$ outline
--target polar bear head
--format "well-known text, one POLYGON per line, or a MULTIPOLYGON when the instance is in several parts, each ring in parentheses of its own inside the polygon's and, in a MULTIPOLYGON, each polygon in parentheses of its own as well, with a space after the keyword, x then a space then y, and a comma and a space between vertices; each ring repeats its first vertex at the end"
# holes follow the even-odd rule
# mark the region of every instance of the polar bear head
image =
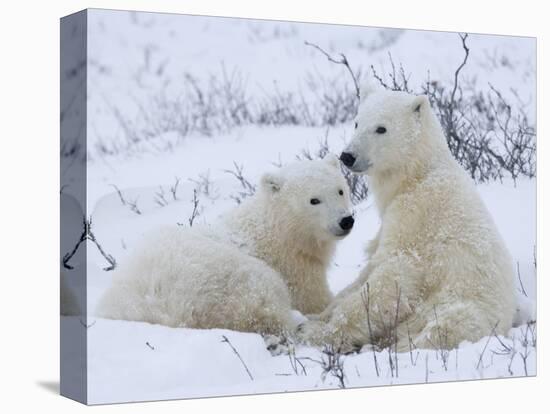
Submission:
POLYGON ((440 134, 428 132, 428 128, 435 128, 434 119, 427 96, 416 96, 400 91, 390 91, 367 84, 361 91, 361 99, 355 123, 355 130, 352 140, 340 156, 341 160, 351 171, 371 175, 378 175, 406 170, 417 165, 430 157, 436 148, 441 148, 440 134))
POLYGON ((270 212, 280 226, 295 233, 297 240, 307 240, 324 241, 337 239, 346 236, 352 229, 354 221, 351 209, 350 194, 349 188, 340 168, 340 164, 336 156, 330 154, 322 160, 300 161, 289 164, 274 172, 264 174, 261 180, 261 190, 270 212))

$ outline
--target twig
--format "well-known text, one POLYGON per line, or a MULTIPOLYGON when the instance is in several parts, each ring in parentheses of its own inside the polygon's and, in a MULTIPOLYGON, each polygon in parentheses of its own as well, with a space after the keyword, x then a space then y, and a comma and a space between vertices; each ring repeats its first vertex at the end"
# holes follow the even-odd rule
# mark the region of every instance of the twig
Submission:
POLYGON ((408 343, 409 347, 409 351, 411 363, 414 367, 415 366, 419 356, 419 352, 417 351, 416 357, 417 358, 413 359, 413 355, 412 350, 413 352, 413 345, 416 349, 416 347, 413 342, 411 337, 410 332, 408 321, 406 323, 407 329, 408 343))
POLYGON ((342 53, 340 53, 340 59, 336 59, 334 58, 320 47, 318 45, 305 41, 305 45, 310 46, 316 49, 322 53, 329 61, 336 64, 340 64, 345 66, 352 78, 354 85, 357 99, 361 98, 360 97, 360 90, 356 76, 351 68, 348 60, 346 56, 342 53))
POLYGON ((323 370, 322 375, 322 379, 324 382, 326 375, 330 373, 333 376, 338 379, 340 388, 346 388, 345 383, 345 374, 344 369, 343 358, 340 348, 335 349, 334 345, 325 345, 322 352, 323 356, 321 360, 317 360, 309 357, 303 357, 299 359, 308 360, 314 362, 320 365, 323 370))
POLYGON ((131 209, 130 210, 139 215, 143 212, 138 208, 137 203, 137 197, 136 199, 132 201, 127 199, 123 196, 122 192, 116 185, 112 184, 111 185, 116 191, 122 204, 123 205, 127 206, 131 209))
POLYGON ((303 375, 307 376, 307 372, 305 367, 303 363, 300 360, 300 358, 297 358, 296 355, 294 346, 290 346, 288 355, 289 357, 289 361, 293 370, 296 375, 300 375, 298 370, 298 366, 299 366, 301 370, 303 375))
POLYGON ((208 171, 202 173, 198 175, 198 179, 189 179, 193 184, 194 182, 196 188, 198 192, 203 194, 207 197, 211 199, 216 199, 218 195, 216 194, 215 189, 210 178, 210 170, 206 170, 208 171))
POLYGON ((447 371, 448 353, 447 349, 448 345, 448 338, 447 327, 445 333, 445 343, 443 343, 443 337, 441 333, 441 329, 439 324, 436 310, 436 306, 434 304, 434 312, 437 330, 438 336, 438 350, 440 354, 445 371, 447 371))
POLYGON ((498 320, 492 329, 490 334, 486 342, 481 354, 480 354, 478 362, 476 366, 476 369, 478 369, 482 362, 483 356, 492 337, 495 336, 497 325, 498 327, 499 322, 498 320))
POLYGON ((165 191, 163 187, 161 186, 159 186, 159 192, 158 190, 155 194, 155 199, 154 201, 161 207, 163 207, 169 204, 165 197, 165 191))
POLYGON ((378 378, 380 375, 379 367, 378 365, 376 353, 374 346, 372 327, 370 317, 370 289, 368 281, 366 284, 366 291, 362 288, 361 294, 362 300, 366 311, 367 317, 367 323, 369 334, 369 340, 372 347, 374 363, 377 376, 378 378))
POLYGON ((70 270, 74 268, 74 267, 68 264, 70 260, 74 255, 78 249, 81 243, 85 241, 87 238, 87 230, 88 230, 86 218, 84 216, 83 219, 83 231, 78 241, 74 247, 73 248, 71 252, 65 254, 62 260, 62 261, 64 268, 68 269, 70 270))
POLYGON ((221 342, 227 343, 236 355, 245 369, 247 373, 251 380, 255 380, 254 379, 251 373, 246 364, 242 358, 239 353, 229 340, 225 335, 222 335, 222 339, 223 338, 221 342))
POLYGON ((397 341, 398 343, 397 334, 397 328, 399 317, 399 310, 401 294, 401 290, 397 282, 396 281, 397 298, 396 311, 394 325, 393 330, 394 328, 394 348, 395 368, 396 378, 399 378, 398 362, 397 341))
POLYGON ((98 249, 100 253, 106 260, 110 265, 102 270, 109 271, 114 270, 116 266, 116 262, 115 258, 111 255, 106 253, 96 238, 92 231, 92 218, 91 215, 88 221, 87 226, 88 239, 94 243, 98 249))
POLYGON ((466 64, 469 54, 469 49, 466 44, 466 40, 468 36, 467 32, 464 34, 458 34, 461 39, 463 48, 465 53, 463 61, 459 67, 455 70, 454 79, 454 84, 453 89, 451 95, 451 104, 454 104, 454 100, 456 92, 458 88, 458 78, 459 74, 462 69, 466 64))
POLYGON ((74 255, 83 241, 89 240, 95 244, 99 251, 102 256, 106 259, 109 265, 102 270, 109 271, 114 270, 116 266, 116 262, 115 258, 111 255, 106 253, 99 242, 97 240, 91 229, 92 227, 92 219, 91 215, 88 221, 84 216, 83 221, 83 225, 84 229, 81 235, 79 240, 71 252, 64 255, 62 262, 64 267, 68 269, 73 269, 73 266, 69 265, 69 261, 74 255))
POLYGON ((520 270, 519 261, 517 263, 517 273, 519 281, 522 294, 526 297, 528 297, 528 296, 526 292, 523 284, 522 281, 520 270))
POLYGON ((193 209, 191 215, 188 220, 190 228, 191 227, 192 227, 195 220, 200 214, 199 209, 198 211, 199 201, 197 195, 197 191, 195 188, 193 191, 193 197, 191 201, 193 205, 193 209))
POLYGON ((242 187, 244 191, 239 192, 239 196, 231 196, 239 205, 242 201, 244 199, 255 194, 256 190, 256 186, 252 184, 249 180, 244 177, 243 173, 244 165, 238 165, 234 160, 233 164, 235 170, 224 170, 224 172, 229 174, 233 176, 238 180, 242 187))
POLYGON ((172 195, 174 201, 176 201, 178 200, 177 195, 177 189, 180 182, 180 178, 179 177, 175 177, 175 181, 174 185, 170 187, 170 191, 172 195))

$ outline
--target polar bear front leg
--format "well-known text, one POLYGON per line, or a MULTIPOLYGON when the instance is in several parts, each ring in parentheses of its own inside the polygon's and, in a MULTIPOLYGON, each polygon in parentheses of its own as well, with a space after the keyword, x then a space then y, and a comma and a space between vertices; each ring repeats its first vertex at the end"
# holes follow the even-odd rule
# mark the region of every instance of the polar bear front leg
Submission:
POLYGON ((335 345, 358 346, 369 343, 385 342, 392 339, 386 337, 397 328, 394 327, 409 316, 414 310, 414 304, 420 295, 417 289, 418 271, 412 260, 404 255, 395 255, 373 269, 368 278, 363 284, 356 283, 353 290, 335 304, 330 313, 323 311, 324 320, 307 322, 301 325, 297 336, 305 342, 317 345, 329 343, 335 345))
POLYGON ((360 288, 355 291, 349 294, 344 301, 334 308, 334 309, 329 321, 315 320, 311 320, 304 323, 299 326, 296 334, 298 340, 309 345, 319 346, 330 345, 338 349, 343 353, 353 352, 361 348, 365 344, 371 342, 371 337, 360 288))
POLYGON ((367 281, 361 287, 361 304, 370 325, 369 335, 378 338, 384 338, 402 321, 412 314, 416 305, 420 299, 420 293, 418 287, 421 281, 415 259, 403 254, 397 254, 379 261, 379 265, 372 270, 367 281))
POLYGON ((355 281, 353 282, 336 295, 332 301, 322 312, 317 319, 327 322, 329 321, 334 311, 350 294, 360 291, 362 287, 366 282, 373 268, 372 264, 368 264, 361 272, 355 281))

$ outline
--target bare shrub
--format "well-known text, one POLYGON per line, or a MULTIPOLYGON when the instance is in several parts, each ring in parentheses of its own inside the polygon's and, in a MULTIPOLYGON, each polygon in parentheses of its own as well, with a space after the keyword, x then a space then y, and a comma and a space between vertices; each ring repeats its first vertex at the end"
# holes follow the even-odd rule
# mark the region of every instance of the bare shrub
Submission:
MULTIPOLYGON (((336 125, 352 121, 356 115, 359 102, 356 93, 355 86, 350 87, 349 82, 346 82, 344 77, 338 75, 330 78, 316 71, 308 73, 305 79, 307 88, 313 99, 306 107, 309 114, 309 125, 313 126, 336 125)), ((355 76, 361 76, 360 72, 355 76)))
POLYGON ((169 189, 172 196, 173 201, 177 201, 178 199, 177 194, 177 190, 180 182, 180 178, 179 177, 175 177, 175 181, 173 185, 171 185, 169 189))
POLYGON ((244 166, 233 162, 234 169, 230 170, 225 170, 223 171, 233 176, 239 182, 242 189, 238 191, 237 195, 232 195, 231 198, 235 200, 237 204, 241 204, 243 200, 255 194, 256 190, 256 186, 249 181, 244 175, 243 172, 244 166))
MULTIPOLYGON (((420 93, 426 94, 442 126, 450 150, 453 155, 477 182, 484 182, 509 176, 515 181, 522 176, 533 178, 536 174, 536 140, 535 129, 523 109, 523 104, 519 100, 514 107, 504 98, 503 94, 489 83, 489 92, 477 91, 471 86, 465 88, 461 84, 460 75, 468 61, 470 50, 467 44, 468 34, 459 34, 464 54, 463 59, 454 72, 454 80, 451 89, 429 78, 421 88, 420 93)), ((385 89, 414 93, 409 86, 409 78, 401 64, 397 68, 390 54, 389 58, 391 67, 387 81, 372 68, 373 76, 385 89)))
POLYGON ((173 201, 178 201, 177 190, 178 192, 178 187, 180 182, 180 178, 175 177, 175 182, 168 187, 168 191, 161 185, 155 193, 154 199, 155 203, 161 207, 163 207, 169 204, 173 201))
POLYGON ((210 177, 210 170, 206 170, 208 171, 202 173, 198 175, 198 178, 194 179, 190 179, 188 180, 195 184, 197 191, 205 196, 210 199, 217 199, 218 194, 210 177))
POLYGON ((412 93, 412 91, 409 87, 409 83, 410 75, 407 75, 401 63, 398 68, 397 68, 393 60, 392 54, 388 52, 388 57, 391 67, 391 71, 387 74, 390 79, 388 83, 379 75, 373 65, 370 66, 373 77, 386 89, 397 91, 403 91, 408 93, 412 93))
MULTIPOLYGON (((187 220, 189 227, 192 227, 196 219, 202 214, 203 210, 203 209, 200 205, 200 201, 198 197, 198 193, 197 189, 193 189, 193 196, 191 200, 190 201, 192 205, 192 210, 187 220)), ((178 226, 184 226, 184 224, 180 222, 176 222, 178 226)))
POLYGON ((112 184, 111 185, 115 190, 119 198, 121 203, 123 206, 127 206, 130 210, 136 214, 141 215, 142 213, 138 206, 137 202, 138 200, 137 198, 132 200, 127 199, 123 194, 121 190, 116 186, 116 185, 112 184))
POLYGON ((350 75, 353 81, 355 89, 356 94, 356 98, 359 99, 360 94, 360 90, 358 82, 358 78, 352 69, 347 58, 345 54, 341 53, 340 52, 339 57, 335 58, 329 54, 317 45, 306 41, 304 45, 310 46, 316 49, 322 53, 330 62, 337 64, 343 65, 346 69, 350 75))
POLYGON ((73 269, 73 266, 68 263, 76 253, 81 244, 87 240, 90 240, 96 247, 100 253, 108 263, 109 265, 102 270, 109 271, 114 270, 117 264, 116 260, 112 255, 107 253, 99 242, 96 237, 92 231, 92 217, 89 218, 83 217, 83 230, 81 235, 79 239, 72 250, 64 255, 62 259, 63 266, 67 269, 73 269))
POLYGON ((196 218, 200 215, 199 205, 199 201, 197 195, 197 191, 195 188, 193 191, 193 197, 191 201, 193 206, 193 208, 190 216, 188 220, 189 226, 192 227, 196 218))
MULTIPOLYGON (((497 335, 493 331, 492 336, 497 339, 499 346, 498 348, 491 350, 493 355, 509 356, 508 368, 508 372, 511 377, 515 374, 512 368, 513 362, 517 355, 521 358, 524 376, 528 376, 529 372, 527 362, 529 358, 536 349, 537 347, 536 320, 527 323, 524 327, 520 328, 520 333, 519 337, 515 334, 510 338, 512 343, 506 343, 497 335)), ((482 360, 483 352, 479 359, 482 360)), ((480 363, 478 362, 478 368, 480 363)))
POLYGON ((323 382, 326 380, 327 375, 331 375, 338 380, 338 384, 340 388, 346 388, 345 381, 346 377, 344 369, 344 356, 340 348, 333 345, 324 345, 322 352, 322 356, 320 360, 312 358, 306 357, 299 358, 299 359, 312 361, 320 365, 322 369, 321 378, 323 382))
MULTIPOLYGON (((224 133, 243 125, 285 125, 328 126, 349 122, 355 118, 359 101, 359 81, 363 69, 359 66, 354 68, 344 53, 329 53, 315 43, 305 42, 304 47, 314 49, 329 62, 342 68, 342 72, 334 76, 328 76, 315 70, 309 72, 297 90, 283 90, 276 81, 271 89, 263 89, 263 93, 253 94, 248 91, 248 77, 238 68, 227 69, 224 65, 204 79, 186 72, 175 90, 171 79, 163 79, 162 61, 157 69, 150 66, 150 54, 157 51, 144 51, 144 63, 136 82, 145 74, 163 80, 159 89, 139 100, 134 98, 137 113, 134 119, 106 100, 106 106, 119 126, 126 143, 112 142, 104 137, 99 138, 95 149, 99 154, 107 155, 144 147, 159 150, 171 150, 182 139, 190 134, 209 135, 224 133)), ((536 177, 536 131, 533 123, 524 111, 525 105, 512 88, 517 102, 513 102, 492 85, 482 90, 476 90, 474 82, 463 79, 463 69, 469 62, 468 34, 460 34, 460 44, 464 53, 453 74, 453 84, 447 85, 430 79, 430 73, 417 91, 409 83, 411 76, 401 64, 394 62, 392 55, 388 54, 390 71, 382 75, 371 65, 372 76, 386 89, 426 94, 441 124, 452 154, 478 183, 510 177, 515 181, 521 177, 536 177)), ((71 156, 81 148, 64 148, 62 156, 71 156)), ((388 38, 381 39, 382 43, 392 42, 398 33, 388 33, 388 38)), ((361 180, 355 176, 356 185, 361 189, 361 180)), ((366 196, 357 193, 353 196, 357 199, 366 196)))
POLYGON ((163 207, 169 204, 169 202, 166 198, 166 193, 163 187, 159 185, 159 190, 155 193, 155 197, 154 199, 155 203, 161 207, 163 207))

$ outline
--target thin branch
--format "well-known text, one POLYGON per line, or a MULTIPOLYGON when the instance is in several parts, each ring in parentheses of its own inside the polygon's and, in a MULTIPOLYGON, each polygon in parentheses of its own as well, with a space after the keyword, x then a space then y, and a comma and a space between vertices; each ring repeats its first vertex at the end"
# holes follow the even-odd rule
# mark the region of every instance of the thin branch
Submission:
POLYGON ((170 191, 172 195, 174 201, 176 201, 178 200, 177 195, 177 189, 180 182, 180 178, 179 177, 175 177, 175 181, 174 185, 170 187, 170 191))
POLYGON ((500 321, 497 321, 495 325, 494 325, 488 338, 483 349, 481 354, 480 354, 478 362, 476 366, 476 369, 478 369, 482 362, 483 356, 492 337, 495 336, 496 336, 496 329, 500 321))
POLYGON ((361 293, 361 297, 366 311, 367 317, 367 323, 369 334, 369 341, 371 344, 373 352, 373 356, 376 373, 378 378, 380 375, 380 373, 373 339, 374 339, 371 322, 370 315, 370 287, 368 281, 366 284, 366 289, 362 289, 361 293))
POLYGON ((222 339, 223 338, 221 342, 227 343, 238 358, 245 369, 247 373, 251 380, 255 380, 254 379, 252 375, 246 364, 242 358, 239 353, 229 340, 225 335, 222 335, 222 339))
POLYGON ((84 216, 83 218, 83 231, 78 241, 74 247, 71 252, 65 254, 62 260, 62 261, 64 268, 71 270, 75 267, 72 266, 68 264, 70 260, 76 253, 81 243, 85 241, 87 238, 87 230, 88 230, 86 218, 84 216))
POLYGON ((525 290, 522 280, 520 271, 519 260, 517 263, 517 274, 520 285, 521 290, 522 294, 526 297, 528 297, 528 296, 525 290))
POLYGON ((447 349, 448 347, 448 336, 447 327, 445 330, 445 335, 442 335, 440 326, 438 320, 438 318, 436 310, 436 306, 434 304, 434 313, 436 324, 438 336, 438 351, 441 357, 442 361, 445 371, 447 371, 448 353, 447 349), (445 339, 445 342, 442 340, 445 339))
POLYGON ((199 204, 199 200, 197 196, 197 191, 195 188, 193 191, 193 197, 191 201, 193 205, 193 209, 191 215, 188 220, 190 228, 191 227, 192 227, 196 218, 200 215, 199 209, 198 208, 199 204))
POLYGON ((398 340, 397 335, 397 329, 399 317, 399 310, 401 295, 401 290, 397 282, 396 281, 397 300, 395 318, 394 325, 393 330, 394 328, 394 351, 395 365, 395 369, 396 377, 399 377, 398 360, 397 344, 398 340))
POLYGON ((323 382, 329 373, 333 376, 338 379, 340 388, 346 388, 345 383, 345 377, 343 357, 340 348, 336 348, 332 345, 325 345, 322 351, 323 356, 321 360, 308 357, 303 357, 299 359, 312 361, 320 365, 323 370, 321 376, 323 382))
POLYGON ((305 45, 312 47, 316 49, 320 52, 332 63, 344 65, 349 73, 353 81, 356 93, 357 100, 360 98, 360 90, 358 82, 356 76, 351 68, 348 60, 346 56, 342 53, 339 54, 341 58, 336 59, 329 54, 320 47, 318 45, 305 41, 305 45))
POLYGON ((458 34, 461 39, 463 48, 465 53, 463 61, 459 67, 455 70, 454 79, 454 84, 453 89, 451 95, 451 104, 455 103, 454 102, 456 92, 458 88, 458 79, 460 71, 461 71, 466 64, 469 54, 469 49, 466 44, 466 41, 468 37, 467 33, 463 34, 458 34))
POLYGON ((127 206, 131 209, 130 210, 139 215, 143 212, 138 208, 137 203, 137 198, 134 200, 129 200, 124 197, 121 190, 116 186, 116 185, 112 184, 111 185, 116 191, 118 195, 122 205, 127 206))
POLYGON ((97 240, 91 229, 92 227, 92 216, 87 221, 85 217, 83 219, 83 226, 84 228, 79 240, 71 252, 64 255, 62 262, 64 267, 68 269, 73 269, 73 266, 69 265, 68 261, 69 262, 76 252, 81 244, 86 240, 89 240, 95 244, 101 254, 110 265, 106 267, 102 270, 109 271, 114 270, 116 266, 116 261, 114 257, 106 252, 101 245, 97 240))
POLYGON ((109 271, 114 270, 117 264, 115 258, 111 255, 105 252, 101 245, 97 240, 95 236, 92 231, 92 218, 91 215, 87 223, 87 229, 88 239, 94 243, 98 249, 100 253, 105 259, 110 265, 102 270, 109 271))
POLYGON ((159 205, 161 207, 163 207, 169 204, 168 199, 167 201, 165 196, 166 196, 164 188, 161 186, 159 186, 159 190, 155 193, 155 200, 154 198, 155 203, 159 205))

